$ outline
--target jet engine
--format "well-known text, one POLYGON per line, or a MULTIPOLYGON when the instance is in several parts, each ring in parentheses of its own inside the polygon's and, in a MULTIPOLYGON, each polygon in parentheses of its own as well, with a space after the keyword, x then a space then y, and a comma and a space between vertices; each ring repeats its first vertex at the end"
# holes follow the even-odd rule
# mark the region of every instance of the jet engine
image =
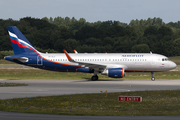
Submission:
POLYGON ((125 75, 124 68, 107 68, 109 69, 105 69, 101 74, 103 75, 107 75, 108 77, 117 78, 123 78, 125 75))

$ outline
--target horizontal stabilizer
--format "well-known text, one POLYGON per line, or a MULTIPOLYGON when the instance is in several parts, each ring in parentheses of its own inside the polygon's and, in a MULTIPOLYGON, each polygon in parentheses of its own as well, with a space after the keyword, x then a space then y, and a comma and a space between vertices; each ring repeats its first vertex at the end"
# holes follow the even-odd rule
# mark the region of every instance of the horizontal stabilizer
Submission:
POLYGON ((18 57, 11 55, 13 56, 6 56, 5 59, 8 58, 14 59, 18 60, 22 62, 28 62, 30 60, 26 57, 18 57))

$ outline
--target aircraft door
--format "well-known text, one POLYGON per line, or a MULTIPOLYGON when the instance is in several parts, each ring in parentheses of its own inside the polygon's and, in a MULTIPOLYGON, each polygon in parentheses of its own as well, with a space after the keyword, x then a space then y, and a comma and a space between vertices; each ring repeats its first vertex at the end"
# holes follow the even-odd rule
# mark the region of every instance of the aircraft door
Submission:
POLYGON ((43 65, 43 61, 42 56, 41 58, 38 54, 37 59, 37 65, 43 65))

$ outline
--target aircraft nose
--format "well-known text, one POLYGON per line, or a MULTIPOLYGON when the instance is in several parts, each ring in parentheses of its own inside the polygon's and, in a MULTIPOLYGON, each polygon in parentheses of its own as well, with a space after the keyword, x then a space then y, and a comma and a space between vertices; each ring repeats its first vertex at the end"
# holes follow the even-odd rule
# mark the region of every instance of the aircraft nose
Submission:
POLYGON ((176 63, 172 62, 170 65, 171 68, 174 69, 177 67, 176 63))

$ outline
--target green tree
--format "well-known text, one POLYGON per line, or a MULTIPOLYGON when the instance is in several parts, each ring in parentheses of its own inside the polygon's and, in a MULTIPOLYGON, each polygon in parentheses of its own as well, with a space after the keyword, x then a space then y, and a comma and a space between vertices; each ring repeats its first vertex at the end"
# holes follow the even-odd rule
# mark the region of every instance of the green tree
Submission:
POLYGON ((114 38, 109 37, 105 37, 103 41, 103 45, 106 46, 104 45, 108 46, 112 46, 113 45, 115 41, 114 38))
POLYGON ((63 48, 70 52, 73 52, 74 48, 75 50, 78 45, 78 41, 77 41, 74 39, 68 39, 64 41, 63 44, 63 48))
POLYGON ((174 45, 174 50, 175 48, 174 53, 175 51, 174 55, 180 56, 180 38, 178 38, 173 41, 174 45))
POLYGON ((100 39, 95 38, 91 37, 91 38, 86 39, 85 44, 92 46, 98 46, 102 45, 102 43, 100 39))
POLYGON ((139 45, 134 45, 132 48, 132 52, 135 53, 149 53, 150 52, 149 47, 147 44, 137 44, 139 45))
POLYGON ((66 40, 62 39, 57 39, 54 45, 54 49, 59 52, 62 53, 64 48, 65 50, 66 48, 64 46, 63 42, 66 40))
POLYGON ((149 26, 149 27, 145 29, 144 34, 144 36, 153 35, 159 34, 158 33, 158 27, 156 26, 149 26))

